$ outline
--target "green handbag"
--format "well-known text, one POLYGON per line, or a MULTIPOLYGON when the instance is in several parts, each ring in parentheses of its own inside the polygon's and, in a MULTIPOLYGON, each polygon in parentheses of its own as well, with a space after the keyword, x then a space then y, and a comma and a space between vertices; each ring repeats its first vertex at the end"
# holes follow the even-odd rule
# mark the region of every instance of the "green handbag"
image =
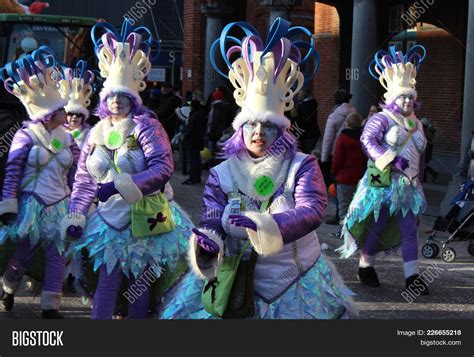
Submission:
POLYGON ((367 167, 368 175, 368 180, 369 186, 383 188, 390 187, 391 183, 391 165, 387 165, 382 171, 377 168, 373 160, 368 160, 368 169, 367 167))
POLYGON ((220 266, 215 279, 208 281, 204 288, 201 296, 204 307, 209 314, 216 316, 223 317, 228 308, 232 291, 232 290, 239 266, 241 260, 251 241, 247 241, 243 248, 238 256, 235 255, 224 257, 221 266, 220 266))
POLYGON ((137 238, 141 238, 169 232, 175 229, 175 224, 168 201, 162 192, 144 197, 134 204, 131 209, 131 223, 132 235, 137 238))
MULTIPOLYGON (((245 318, 253 315, 255 311, 255 307, 253 285, 253 274, 257 259, 257 255, 253 249, 249 261, 241 261, 243 256, 250 244, 250 240, 247 240, 238 256, 234 255, 224 257, 215 279, 207 282, 202 292, 201 297, 202 302, 206 311, 212 315, 224 318, 245 318)), ((265 212, 269 205, 270 200, 265 200, 260 207, 260 212, 265 212)))

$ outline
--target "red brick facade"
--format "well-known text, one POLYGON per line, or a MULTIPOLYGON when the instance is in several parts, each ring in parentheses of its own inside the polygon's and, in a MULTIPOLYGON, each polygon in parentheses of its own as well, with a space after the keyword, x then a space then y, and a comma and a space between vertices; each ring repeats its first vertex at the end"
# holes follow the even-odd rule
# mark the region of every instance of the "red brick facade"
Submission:
POLYGON ((449 33, 441 29, 432 29, 425 31, 417 31, 417 43, 422 44, 426 47, 428 55, 420 70, 417 83, 417 89, 422 106, 417 113, 419 118, 426 116, 432 120, 437 130, 434 147, 435 152, 446 154, 459 154, 460 150, 462 119, 463 91, 464 45, 460 43, 449 33))
POLYGON ((197 0, 185 0, 184 9, 184 32, 185 36, 183 38, 183 76, 182 93, 199 89, 203 91, 203 83, 204 77, 203 73, 204 69, 205 34, 206 18, 201 12, 201 1, 197 0))
POLYGON ((320 69, 313 81, 313 94, 316 98, 319 104, 318 111, 318 121, 319 127, 322 133, 324 132, 325 124, 328 116, 334 106, 334 94, 338 89, 340 80, 339 76, 340 58, 340 30, 339 16, 335 7, 316 2, 315 5, 315 18, 314 22, 316 45, 320 58, 320 69))

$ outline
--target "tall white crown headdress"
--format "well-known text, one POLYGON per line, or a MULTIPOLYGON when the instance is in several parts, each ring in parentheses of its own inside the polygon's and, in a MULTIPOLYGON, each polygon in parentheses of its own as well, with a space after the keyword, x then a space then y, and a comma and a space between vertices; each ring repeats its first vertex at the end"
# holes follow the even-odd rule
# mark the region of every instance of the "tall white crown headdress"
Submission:
POLYGON ((229 79, 235 88, 234 95, 236 102, 242 109, 233 122, 233 127, 236 131, 248 120, 270 121, 283 128, 290 128, 290 121, 284 116, 284 112, 292 109, 294 105, 293 98, 301 90, 306 78, 301 71, 301 66, 313 58, 315 63, 313 71, 309 77, 315 74, 319 67, 319 59, 315 46, 314 39, 310 31, 300 26, 290 27, 290 22, 277 17, 270 29, 265 44, 256 30, 249 24, 245 22, 236 22, 228 24, 223 30, 219 39, 215 41, 211 48, 210 54, 213 67, 220 74, 229 79), (214 60, 216 50, 219 45, 221 55, 229 69, 228 76, 219 69, 214 60), (241 40, 228 34, 235 27, 240 27, 245 33, 245 37, 241 40), (310 42, 300 40, 292 42, 289 38, 302 33, 310 37, 310 42), (302 58, 301 49, 307 50, 306 55, 302 58), (231 62, 231 58, 236 54, 241 55, 231 62), (225 48, 228 43, 234 44, 229 48, 225 48))
POLYGON ((405 56, 402 51, 396 51, 395 45, 390 47, 390 53, 383 50, 376 52, 374 59, 369 66, 369 72, 375 79, 379 80, 382 85, 386 90, 384 97, 386 104, 391 104, 402 94, 412 94, 416 100, 417 95, 416 88, 416 78, 419 67, 426 55, 426 50, 422 45, 417 45, 410 48, 405 56), (374 68, 376 73, 371 69, 374 68))
POLYGON ((87 65, 85 61, 79 60, 74 68, 65 68, 63 71, 63 78, 60 82, 60 91, 63 97, 69 101, 65 107, 66 112, 71 113, 80 113, 84 115, 84 119, 89 118, 89 110, 87 109, 91 102, 90 98, 93 93, 93 89, 92 84, 94 80, 94 75, 91 70, 87 70, 87 65))
POLYGON ((43 118, 48 115, 63 107, 67 104, 67 100, 61 96, 59 89, 59 82, 61 78, 60 69, 57 65, 57 61, 54 54, 50 48, 43 46, 29 54, 23 55, 17 60, 7 64, 0 71, 0 76, 3 81, 5 89, 10 93, 18 97, 26 109, 30 119, 35 120, 43 118))
POLYGON ((146 86, 145 78, 151 69, 150 54, 152 50, 152 46, 157 46, 159 51, 159 43, 153 39, 151 32, 144 26, 134 28, 126 18, 122 26, 120 34, 116 31, 114 26, 109 23, 103 22, 99 22, 92 28, 91 35, 99 62, 100 75, 105 79, 100 95, 101 100, 105 99, 109 94, 116 92, 124 92, 134 97, 138 103, 142 103, 139 92, 144 90, 146 86), (100 38, 95 37, 98 29, 106 30, 100 38))

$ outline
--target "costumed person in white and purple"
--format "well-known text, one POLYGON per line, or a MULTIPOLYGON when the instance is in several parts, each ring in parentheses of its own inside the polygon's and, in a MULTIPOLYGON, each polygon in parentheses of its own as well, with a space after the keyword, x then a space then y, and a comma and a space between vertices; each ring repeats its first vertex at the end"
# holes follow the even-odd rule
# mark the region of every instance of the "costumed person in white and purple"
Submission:
POLYGON ((151 34, 147 28, 141 27, 134 29, 125 20, 120 35, 109 23, 99 23, 91 30, 99 62, 100 73, 105 80, 100 96, 100 102, 97 113, 101 120, 91 130, 82 152, 75 180, 68 216, 62 223, 62 233, 79 239, 74 244, 74 252, 87 248, 94 265, 94 271, 99 271, 99 281, 93 297, 92 319, 111 319, 115 312, 118 293, 124 276, 128 281, 128 317, 134 319, 148 317, 151 296, 150 275, 154 275, 156 281, 165 273, 171 274, 179 270, 188 248, 188 232, 193 226, 185 213, 172 201, 170 210, 155 211, 157 201, 164 202, 168 208, 168 202, 161 192, 173 173, 173 164, 170 144, 166 133, 153 112, 144 107, 139 94, 146 86, 144 79, 152 66, 149 57, 153 43, 151 34), (96 196, 100 202, 93 214, 87 217, 89 208, 96 196), (139 278, 146 289, 138 294, 132 290, 139 278), (145 221, 140 226, 135 225, 136 211, 145 221), (94 35, 99 28, 106 31, 97 41, 94 35), (155 233, 163 227, 169 227, 161 233, 155 233))
MULTIPOLYGON (((61 82, 61 93, 68 101, 65 107, 67 117, 67 121, 64 126, 66 131, 70 133, 81 151, 83 149, 90 127, 87 121, 90 114, 88 108, 91 103, 90 98, 94 91, 93 85, 94 77, 93 71, 87 70, 87 63, 80 59, 73 68, 63 68, 63 78, 61 82)), ((87 262, 87 258, 81 253, 75 253, 69 260, 66 266, 67 286, 70 291, 74 293, 77 291, 76 286, 78 282, 75 278, 77 276, 82 276, 84 266, 87 262)), ((90 214, 95 206, 91 206, 90 214)), ((83 279, 79 283, 84 284, 83 279)))
POLYGON ((67 116, 66 130, 73 136, 81 151, 85 143, 85 139, 90 129, 87 120, 90 114, 88 108, 91 102, 90 98, 93 93, 93 89, 92 84, 94 80, 94 74, 89 70, 87 70, 87 65, 85 61, 79 60, 74 68, 68 68, 64 70, 64 84, 62 88, 64 92, 63 96, 67 98, 68 102, 65 108, 67 116))
POLYGON ((283 114, 294 106, 293 97, 302 87, 305 79, 299 67, 313 60, 318 63, 314 42, 310 32, 302 27, 291 27, 288 21, 279 18, 272 24, 266 45, 254 28, 245 22, 232 23, 226 26, 211 50, 211 59, 217 47, 229 68, 229 78, 235 88, 234 97, 242 109, 233 122, 235 133, 222 147, 228 159, 212 169, 205 187, 200 226, 191 237, 189 256, 193 271, 187 275, 165 299, 160 316, 166 319, 204 319, 216 317, 204 308, 200 293, 214 289, 224 256, 236 256, 244 250, 244 260, 254 264, 253 281, 254 313, 247 317, 261 319, 335 319, 355 316, 356 312, 348 290, 334 268, 322 254, 315 229, 322 223, 327 202, 326 189, 316 158, 296 151, 296 139, 289 134, 290 121, 283 114), (241 41, 228 33, 235 28, 242 28, 246 35, 241 41), (311 42, 293 42, 289 39, 302 34, 311 38, 311 42), (308 50, 304 57, 299 49, 308 50), (225 49, 228 43, 233 44, 229 50, 225 49))
POLYGON ((15 293, 37 250, 42 246, 45 258, 44 283, 41 298, 42 318, 63 318, 59 313, 65 265, 64 251, 66 243, 61 239, 58 227, 62 219, 66 215, 73 181, 80 152, 71 135, 65 132, 63 126, 66 120, 64 107, 68 101, 60 95, 60 70, 50 49, 46 47, 41 47, 30 55, 25 55, 4 67, 1 72, 7 91, 19 98, 26 109, 30 120, 14 136, 9 153, 0 207, 1 218, 5 226, 0 230, 0 243, 5 245, 7 238, 16 243, 16 249, 12 258, 8 263, 3 276, 3 304, 7 312, 13 308, 15 293))
POLYGON ((428 295, 428 288, 419 275, 417 231, 417 217, 426 209, 426 202, 420 179, 420 158, 426 146, 426 141, 421 123, 415 115, 417 93, 415 88, 418 69, 426 54, 424 47, 418 45, 411 48, 406 55, 391 46, 389 54, 385 51, 378 51, 370 67, 375 64, 376 74, 370 69, 371 74, 385 87, 383 111, 375 114, 368 119, 361 137, 361 143, 369 159, 367 171, 359 183, 357 190, 351 203, 343 227, 344 245, 338 250, 345 259, 361 249, 359 264, 359 280, 365 285, 376 287, 380 285, 374 266, 376 254, 382 251, 389 251, 401 244, 406 287, 414 287, 424 295, 428 295))

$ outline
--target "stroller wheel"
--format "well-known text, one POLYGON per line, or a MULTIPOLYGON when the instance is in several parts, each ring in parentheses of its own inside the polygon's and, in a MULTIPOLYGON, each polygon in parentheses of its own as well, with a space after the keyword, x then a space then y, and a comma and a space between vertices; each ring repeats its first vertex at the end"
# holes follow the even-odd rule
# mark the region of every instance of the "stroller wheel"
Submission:
POLYGON ((437 245, 433 243, 428 243, 423 246, 421 251, 423 256, 428 259, 432 259, 436 257, 438 255, 439 251, 439 249, 437 245))
POLYGON ((442 256, 442 260, 446 262, 451 262, 455 260, 456 254, 454 250, 455 249, 449 248, 444 248, 441 255, 442 256))
POLYGON ((474 243, 470 243, 468 246, 468 250, 469 254, 474 255, 474 243))

